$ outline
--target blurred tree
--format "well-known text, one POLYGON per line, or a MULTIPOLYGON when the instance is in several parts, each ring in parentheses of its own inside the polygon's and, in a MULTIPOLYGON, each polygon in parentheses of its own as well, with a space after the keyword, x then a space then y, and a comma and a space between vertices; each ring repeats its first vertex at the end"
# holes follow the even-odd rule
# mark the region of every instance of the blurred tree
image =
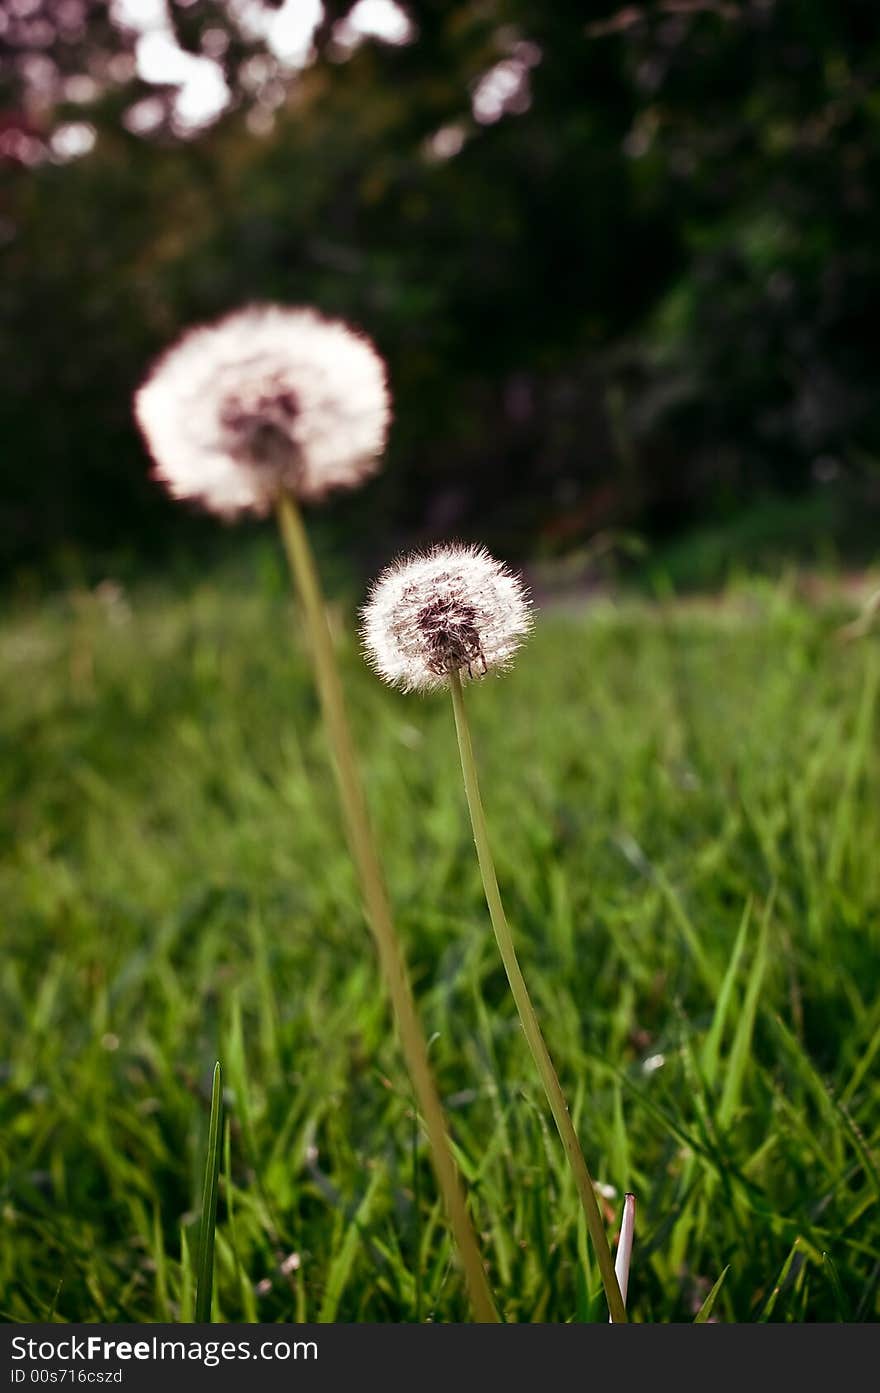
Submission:
POLYGON ((360 322, 388 356, 398 411, 388 471, 333 513, 358 545, 386 553, 392 541, 477 532, 509 553, 564 548, 613 521, 666 530, 765 490, 852 485, 874 498, 880 431, 872 324, 880 287, 878 203, 880 25, 869 0, 716 0, 586 8, 569 0, 426 0, 401 8, 386 0, 265 7, 256 0, 214 2, 16 0, 2 33, 0 152, 5 153, 0 418, 6 463, 0 496, 0 557, 7 566, 69 542, 104 551, 128 543, 153 552, 193 525, 152 486, 130 418, 130 396, 152 354, 187 324, 258 297, 311 302, 360 322))

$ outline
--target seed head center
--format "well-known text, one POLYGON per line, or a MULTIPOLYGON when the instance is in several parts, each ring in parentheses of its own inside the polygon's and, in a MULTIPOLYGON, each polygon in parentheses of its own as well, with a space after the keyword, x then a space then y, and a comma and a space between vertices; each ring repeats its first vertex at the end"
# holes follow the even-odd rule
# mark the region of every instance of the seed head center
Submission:
POLYGON ((427 667, 438 677, 463 668, 472 676, 472 664, 479 660, 485 672, 485 663, 479 633, 476 626, 477 612, 474 606, 450 596, 437 596, 424 605, 416 617, 416 624, 425 641, 427 667))
POLYGON ((293 429, 299 409, 295 393, 279 385, 277 389, 265 388, 251 398, 232 394, 225 400, 221 413, 222 425, 234 442, 236 454, 246 458, 255 465, 275 469, 279 467, 289 469, 294 453, 293 429))

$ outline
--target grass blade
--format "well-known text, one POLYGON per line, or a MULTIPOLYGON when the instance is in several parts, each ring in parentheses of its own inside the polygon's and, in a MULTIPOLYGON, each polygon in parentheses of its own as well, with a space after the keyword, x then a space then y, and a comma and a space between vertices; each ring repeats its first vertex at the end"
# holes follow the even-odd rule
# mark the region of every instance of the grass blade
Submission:
POLYGON ((802 1260, 802 1245, 801 1238, 797 1237, 794 1242, 784 1262, 776 1281, 758 1318, 757 1323, 767 1323, 772 1315, 781 1292, 794 1280, 791 1276, 793 1266, 796 1258, 802 1260))
POLYGON ((687 912, 681 899, 664 871, 658 867, 654 867, 652 872, 654 881, 657 886, 681 933, 682 938, 694 961, 696 967, 708 989, 714 993, 717 985, 717 974, 703 946, 698 932, 687 912))
POLYGON ((194 1319, 193 1265, 189 1242, 185 1228, 181 1226, 180 1235, 180 1282, 179 1319, 180 1323, 191 1323, 194 1319))
POLYGON ((878 1025, 850 1079, 842 1093, 840 1099, 842 1105, 846 1106, 859 1088, 863 1080, 868 1073, 880 1048, 880 1025, 878 1025))
POLYGON ((747 900, 731 957, 719 992, 711 1026, 705 1041, 702 1054, 702 1063, 704 1075, 709 1086, 714 1086, 717 1073, 721 1042, 731 1002, 734 987, 745 946, 752 905, 750 900, 747 900))
POLYGON ((715 1303, 729 1270, 729 1263, 723 1270, 702 1304, 694 1319, 694 1323, 707 1323, 714 1308, 715 1303))
POLYGON ((200 1323, 210 1323, 213 1289, 215 1232, 221 1145, 222 1119, 222 1078, 220 1062, 214 1067, 207 1154, 205 1167, 195 1308, 195 1322, 200 1323))
POLYGON ((757 1007, 767 961, 768 927, 773 901, 772 892, 762 918, 759 937, 748 979, 742 1009, 731 1048, 718 1113, 719 1130, 727 1128, 732 1121, 740 1101, 745 1074, 749 1059, 757 1007))
POLYGON ((164 1239, 162 1231, 159 1208, 155 1206, 153 1214, 152 1235, 152 1255, 155 1268, 156 1294, 157 1308, 163 1321, 171 1322, 172 1318, 168 1297, 167 1267, 165 1258, 164 1239))
POLYGON ((377 1167, 365 1194, 347 1229, 339 1249, 332 1262, 328 1274, 327 1283, 318 1318, 318 1323, 331 1323, 335 1321, 342 1294, 350 1276, 362 1232, 368 1221, 377 1192, 384 1177, 382 1169, 377 1167))

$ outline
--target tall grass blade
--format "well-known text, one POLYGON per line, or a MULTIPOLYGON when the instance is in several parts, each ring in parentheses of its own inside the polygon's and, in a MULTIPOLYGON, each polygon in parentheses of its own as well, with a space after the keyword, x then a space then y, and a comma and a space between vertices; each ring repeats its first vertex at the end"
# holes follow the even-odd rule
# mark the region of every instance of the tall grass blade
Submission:
POLYGON ((771 892, 763 915, 758 941, 748 978, 742 1007, 728 1061, 718 1113, 718 1126, 721 1131, 731 1124, 740 1102, 745 1075, 750 1056, 754 1026, 760 994, 767 962, 768 928, 774 898, 771 892))
POLYGON ((729 1271, 729 1264, 723 1270, 702 1304, 694 1319, 694 1323, 707 1323, 712 1314, 716 1301, 729 1271))
POLYGON ((191 1323, 194 1319, 194 1289, 195 1283, 191 1250, 186 1229, 181 1227, 180 1239, 181 1243, 181 1256, 180 1263, 181 1269, 180 1312, 179 1319, 181 1323, 191 1323))
POLYGON ((734 946, 718 996, 712 1022, 703 1047, 702 1056, 702 1065, 707 1084, 712 1088, 717 1076, 721 1044, 736 981, 745 947, 753 902, 748 900, 745 906, 734 946))
POLYGON ((213 1076, 211 1108, 202 1202, 199 1252, 195 1307, 195 1323, 209 1323, 211 1319, 214 1269, 214 1254, 219 1171, 221 1154, 222 1116, 223 1112, 221 1067, 219 1061, 215 1065, 213 1076))
POLYGON ((780 1295, 789 1282, 793 1266, 796 1258, 802 1258, 802 1242, 799 1236, 794 1242, 785 1260, 770 1294, 758 1318, 758 1323, 767 1323, 772 1315, 780 1295))

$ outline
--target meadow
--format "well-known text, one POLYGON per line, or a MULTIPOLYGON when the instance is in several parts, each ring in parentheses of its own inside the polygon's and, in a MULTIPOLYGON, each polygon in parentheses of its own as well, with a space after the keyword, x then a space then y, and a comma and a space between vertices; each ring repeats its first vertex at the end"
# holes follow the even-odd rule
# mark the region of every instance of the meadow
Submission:
MULTIPOLYGON (((212 1067, 223 1062, 226 1108, 216 1248, 215 1320, 459 1321, 469 1315, 346 851, 298 615, 273 548, 186 580, 72 590, 37 605, 10 607, 0 630, 0 916, 0 1319, 137 1322, 191 1319, 212 1067)), ((712 599, 681 601, 614 594, 547 603, 512 673, 474 685, 469 706, 500 878, 521 958, 614 1235, 624 1190, 639 1200, 628 1310, 634 1321, 691 1321, 721 1276, 712 1318, 722 1321, 876 1320, 880 1315, 880 996, 880 750, 877 634, 843 642, 846 603, 807 600, 795 578, 737 580, 712 599)), ((334 603, 336 633, 379 844, 433 1060, 503 1319, 558 1322, 608 1319, 576 1195, 514 1012, 487 916, 464 804, 449 700, 394 695, 369 673, 351 635, 354 594, 334 603)))

